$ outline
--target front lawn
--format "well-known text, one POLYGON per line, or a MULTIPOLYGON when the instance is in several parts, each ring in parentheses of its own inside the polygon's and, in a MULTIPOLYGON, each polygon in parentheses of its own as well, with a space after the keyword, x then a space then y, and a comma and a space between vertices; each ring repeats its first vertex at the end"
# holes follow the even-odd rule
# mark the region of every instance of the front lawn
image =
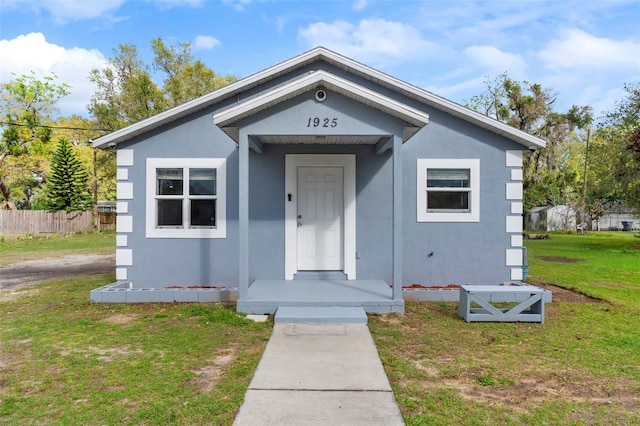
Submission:
POLYGON ((115 232, 106 231, 106 232, 96 232, 65 234, 47 234, 33 235, 29 234, 21 236, 8 237, 0 236, 0 267, 17 262, 40 259, 46 257, 58 257, 70 254, 115 254, 115 232))
POLYGON ((583 235, 554 233, 549 240, 526 240, 530 270, 529 283, 553 283, 598 298, 633 308, 640 308, 640 239, 635 232, 593 232, 583 235))
MULTIPOLYGON (((640 240, 629 233, 596 233, 584 236, 553 234, 550 240, 528 241, 531 282, 547 286, 551 283, 578 290, 586 295, 554 287, 554 301, 546 307, 546 323, 466 323, 458 318, 457 303, 407 303, 405 315, 369 315, 369 326, 406 422, 410 425, 589 424, 640 425, 640 274, 640 240)), ((231 425, 271 332, 272 323, 256 324, 235 313, 233 305, 203 304, 149 304, 117 305, 89 304, 89 290, 114 281, 113 275, 62 280, 0 294, 0 424, 151 424, 231 425)), ((70 240, 88 238, 106 246, 100 234, 50 238, 31 252, 25 247, 31 240, 3 243, 3 255, 16 251, 24 256, 53 255, 70 240)))
POLYGON ((255 323, 236 313, 234 305, 157 304, 115 305, 89 304, 89 290, 114 281, 113 276, 47 282, 35 288, 21 289, 18 294, 0 301, 0 424, 78 425, 203 424, 231 424, 270 334, 270 323, 255 323))
POLYGON ((528 241, 531 283, 554 283, 600 298, 596 299, 554 288, 554 301, 546 306, 546 324, 512 323, 466 323, 458 319, 457 303, 407 303, 405 315, 371 316, 369 325, 407 425, 492 425, 496 424, 575 425, 598 424, 623 425, 640 424, 640 240, 628 232, 582 235, 553 234, 550 240, 528 241), (583 259, 574 263, 563 259, 583 259))

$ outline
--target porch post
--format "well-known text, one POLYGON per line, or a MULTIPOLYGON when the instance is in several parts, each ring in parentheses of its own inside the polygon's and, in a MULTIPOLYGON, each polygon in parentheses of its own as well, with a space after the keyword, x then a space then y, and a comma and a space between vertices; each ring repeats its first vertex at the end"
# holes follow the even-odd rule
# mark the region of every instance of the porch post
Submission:
POLYGON ((249 142, 247 136, 241 134, 239 140, 239 147, 238 170, 239 174, 238 197, 239 202, 238 215, 239 237, 239 271, 238 275, 239 283, 239 300, 245 300, 248 298, 249 276, 249 176, 249 142))
POLYGON ((393 300, 402 300, 402 289, 403 279, 402 275, 403 262, 402 257, 403 235, 403 222, 402 207, 403 199, 402 174, 403 170, 402 163, 402 138, 397 135, 393 137, 393 264, 393 300))

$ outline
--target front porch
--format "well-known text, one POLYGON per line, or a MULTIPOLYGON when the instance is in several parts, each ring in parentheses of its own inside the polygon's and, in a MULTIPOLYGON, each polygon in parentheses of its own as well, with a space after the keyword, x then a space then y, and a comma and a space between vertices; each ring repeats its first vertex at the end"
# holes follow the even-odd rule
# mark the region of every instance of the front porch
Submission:
POLYGON ((362 307, 366 312, 377 313, 404 312, 404 303, 402 299, 394 300, 392 288, 382 280, 310 280, 255 280, 248 288, 247 297, 241 297, 237 302, 237 311, 250 314, 274 314, 279 307, 331 307, 335 306, 348 307, 362 307))

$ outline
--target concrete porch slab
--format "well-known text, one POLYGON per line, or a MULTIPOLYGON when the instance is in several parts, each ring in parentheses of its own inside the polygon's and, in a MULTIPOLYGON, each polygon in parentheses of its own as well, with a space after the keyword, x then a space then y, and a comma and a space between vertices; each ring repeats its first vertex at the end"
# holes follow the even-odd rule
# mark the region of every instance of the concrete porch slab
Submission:
POLYGON ((384 280, 256 280, 248 287, 248 296, 237 300, 237 311, 252 314, 273 314, 281 307, 330 307, 334 306, 347 307, 362 307, 366 312, 385 313, 395 312, 404 313, 404 300, 394 300, 391 287, 384 280))

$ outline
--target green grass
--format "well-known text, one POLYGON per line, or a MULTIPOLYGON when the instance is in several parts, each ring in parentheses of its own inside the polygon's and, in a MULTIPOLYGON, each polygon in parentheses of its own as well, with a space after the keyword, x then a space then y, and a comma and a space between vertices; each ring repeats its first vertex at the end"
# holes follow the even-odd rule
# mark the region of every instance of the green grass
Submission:
POLYGON ((625 306, 640 308, 640 238, 629 232, 598 232, 584 235, 553 233, 548 240, 526 240, 530 270, 529 283, 550 282, 591 296, 625 306), (575 263, 571 263, 543 260, 543 257, 556 257, 573 259, 575 263))
POLYGON ((0 424, 70 424, 156 424, 231 424, 270 334, 271 325, 255 323, 234 312, 235 307, 221 305, 161 304, 113 305, 88 303, 89 290, 114 281, 114 276, 65 280, 42 284, 36 290, 24 290, 25 295, 0 303, 0 424))
POLYGON ((115 232, 91 233, 59 234, 50 234, 34 236, 30 234, 23 236, 9 238, 0 236, 0 266, 22 261, 38 259, 46 257, 57 257, 69 254, 104 254, 115 253, 115 232))
MULTIPOLYGON (((456 303, 407 303, 405 315, 370 315, 369 326, 407 425, 587 425, 640 425, 640 350, 639 239, 626 232, 582 235, 552 234, 551 239, 528 241, 531 282, 550 282, 603 299, 563 300, 557 296, 546 308, 545 324, 513 323, 465 323, 459 319, 456 303), (541 261, 540 256, 585 259, 576 263, 541 261)), ((89 290, 113 281, 112 275, 44 283, 35 288, 22 289, 19 296, 0 293, 0 424, 192 424, 231 424, 270 334, 271 324, 255 324, 234 312, 235 306, 192 304, 101 305, 88 303, 89 290)), ((113 235, 82 234, 65 238, 56 237, 35 242, 27 239, 1 242, 2 255, 34 257, 64 252, 92 251, 84 247, 85 238, 99 250, 113 250, 113 235)))
POLYGON ((584 425, 589 424, 640 425, 640 303, 640 253, 637 240, 631 233, 605 233, 584 236, 553 234, 550 240, 527 241, 532 281, 553 283, 604 299, 573 301, 557 299, 546 305, 545 324, 515 323, 466 323, 459 320, 456 303, 408 303, 405 315, 370 316, 369 326, 407 425, 524 425, 584 425), (544 262, 537 255, 586 259, 577 263, 544 262))

